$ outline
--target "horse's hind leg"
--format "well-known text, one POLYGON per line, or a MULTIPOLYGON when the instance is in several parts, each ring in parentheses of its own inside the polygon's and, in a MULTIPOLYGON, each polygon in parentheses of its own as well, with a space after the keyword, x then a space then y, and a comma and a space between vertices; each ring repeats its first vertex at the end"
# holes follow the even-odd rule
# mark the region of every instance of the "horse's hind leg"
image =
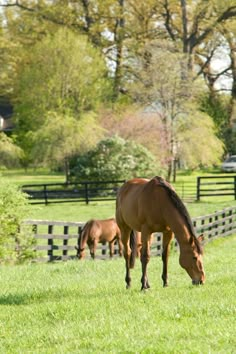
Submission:
POLYGON ((146 233, 142 231, 141 237, 142 241, 141 255, 142 271, 141 285, 142 284, 141 290, 145 290, 150 288, 147 275, 147 266, 150 259, 150 252, 151 236, 153 235, 148 232, 146 232, 146 233))
POLYGON ((121 238, 123 246, 123 252, 125 260, 126 266, 126 277, 125 275, 126 287, 127 289, 130 288, 131 284, 130 268, 131 250, 129 243, 130 238, 130 234, 131 230, 126 228, 127 229, 122 230, 121 233, 121 238))
POLYGON ((163 247, 162 256, 163 268, 162 277, 163 283, 163 287, 167 287, 168 285, 168 260, 170 249, 170 245, 172 240, 174 236, 173 232, 171 230, 167 230, 163 232, 163 247))

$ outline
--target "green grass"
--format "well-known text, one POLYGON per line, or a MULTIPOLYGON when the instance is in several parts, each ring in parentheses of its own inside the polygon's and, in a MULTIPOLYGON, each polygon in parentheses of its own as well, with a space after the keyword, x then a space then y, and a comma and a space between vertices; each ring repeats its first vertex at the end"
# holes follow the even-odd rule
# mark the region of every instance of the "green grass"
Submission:
MULTIPOLYGON (((88 205, 82 203, 58 204, 50 204, 46 206, 43 205, 39 206, 31 206, 29 212, 28 217, 29 219, 63 221, 86 221, 91 218, 103 219, 111 217, 115 215, 115 201, 111 201, 109 202, 101 202, 91 203, 88 205)), ((206 215, 225 208, 236 205, 236 201, 232 200, 226 201, 213 200, 210 202, 190 203, 186 203, 187 208, 192 218, 193 217, 206 215)))
POLYGON ((36 354, 65 353, 176 353, 223 354, 235 353, 236 343, 235 331, 236 323, 236 278, 235 274, 236 264, 236 235, 225 238, 217 239, 205 247, 204 263, 207 277, 205 286, 193 287, 187 274, 178 264, 178 254, 171 253, 169 272, 169 288, 162 288, 161 279, 161 257, 152 257, 148 269, 151 288, 147 293, 140 292, 141 267, 138 261, 132 273, 132 288, 126 291, 124 278, 125 268, 124 259, 101 261, 69 261, 65 263, 43 264, 33 264, 17 266, 1 266, 0 271, 1 286, 0 291, 0 353, 32 353, 36 354))

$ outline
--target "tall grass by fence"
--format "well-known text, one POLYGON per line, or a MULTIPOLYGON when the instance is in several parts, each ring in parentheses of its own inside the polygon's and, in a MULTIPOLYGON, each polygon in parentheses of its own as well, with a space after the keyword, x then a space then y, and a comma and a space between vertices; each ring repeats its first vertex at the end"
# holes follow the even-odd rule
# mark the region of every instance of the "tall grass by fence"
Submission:
MULTIPOLYGON (((78 246, 79 233, 85 222, 44 221, 36 220, 28 220, 24 223, 32 226, 35 237, 37 243, 35 247, 35 261, 44 261, 46 262, 72 259, 76 257, 76 253, 75 246, 78 246)), ((196 217, 192 219, 196 234, 204 234, 205 242, 208 242, 217 237, 221 237, 236 233, 236 207, 230 207, 208 215, 196 217)), ((151 247, 151 254, 155 256, 160 256, 162 251, 162 233, 155 233, 153 236, 153 241, 151 247)), ((109 257, 108 246, 99 244, 97 250, 96 257, 100 259, 105 259, 109 257)), ((86 251, 86 258, 90 257, 88 249, 86 251)), ((175 248, 179 247, 175 239, 174 244, 175 248)), ((115 244, 115 250, 118 251, 118 246, 115 244)), ((113 257, 118 257, 118 253, 113 257)))

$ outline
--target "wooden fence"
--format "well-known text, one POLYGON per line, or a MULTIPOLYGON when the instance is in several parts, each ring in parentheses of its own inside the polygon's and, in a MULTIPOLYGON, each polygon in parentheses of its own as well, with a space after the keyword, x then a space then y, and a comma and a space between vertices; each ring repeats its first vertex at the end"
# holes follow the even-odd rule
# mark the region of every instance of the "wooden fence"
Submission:
MULTIPOLYGON (((75 248, 78 244, 78 239, 79 233, 85 222, 44 221, 34 220, 28 220, 24 223, 32 226, 32 227, 36 241, 35 252, 35 261, 46 261, 46 262, 72 259, 76 258, 76 252, 75 248)), ((192 219, 197 235, 204 233, 206 243, 217 237, 222 237, 236 233, 236 207, 230 207, 205 216, 196 217, 192 219)), ((155 256, 160 256, 162 251, 162 233, 155 233, 153 239, 151 250, 151 254, 155 256)), ((99 244, 96 253, 96 258, 103 259, 109 258, 108 246, 99 244)), ((86 258, 90 258, 89 250, 86 247, 86 258)), ((175 239, 174 248, 178 248, 178 245, 175 239)), ((114 250, 118 251, 118 246, 116 245, 114 250)), ((118 253, 113 257, 118 257, 118 253)))
POLYGON ((230 175, 226 176, 201 176, 197 177, 197 194, 196 199, 199 201, 201 197, 227 196, 234 196, 235 201, 236 199, 236 175, 230 175))
POLYGON ((70 183, 60 183, 38 184, 28 184, 21 187, 22 191, 28 194, 30 203, 33 204, 44 204, 55 203, 78 202, 84 202, 87 204, 91 201, 115 200, 118 188, 126 181, 122 180, 114 180, 112 181, 89 181, 70 183))

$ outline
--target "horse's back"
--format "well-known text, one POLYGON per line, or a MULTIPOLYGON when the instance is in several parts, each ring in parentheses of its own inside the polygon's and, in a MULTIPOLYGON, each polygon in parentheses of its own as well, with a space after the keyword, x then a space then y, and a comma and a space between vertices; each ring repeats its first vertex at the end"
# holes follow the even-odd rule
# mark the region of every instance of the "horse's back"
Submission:
MULTIPOLYGON (((163 216, 165 212, 166 206, 170 207, 170 202, 167 196, 166 188, 163 188, 165 181, 160 177, 155 177, 150 180, 141 178, 139 179, 133 179, 126 182, 120 189, 117 198, 117 206, 116 211, 117 221, 120 227, 124 226, 128 226, 132 229, 141 230, 142 226, 146 225, 154 231, 158 231, 165 226, 165 222, 163 216)), ((168 184, 165 184, 165 187, 170 188, 168 184)))
POLYGON ((120 230, 114 217, 109 219, 107 219, 101 220, 101 233, 100 238, 104 240, 109 241, 113 240, 115 237, 119 237, 120 233, 120 230))

